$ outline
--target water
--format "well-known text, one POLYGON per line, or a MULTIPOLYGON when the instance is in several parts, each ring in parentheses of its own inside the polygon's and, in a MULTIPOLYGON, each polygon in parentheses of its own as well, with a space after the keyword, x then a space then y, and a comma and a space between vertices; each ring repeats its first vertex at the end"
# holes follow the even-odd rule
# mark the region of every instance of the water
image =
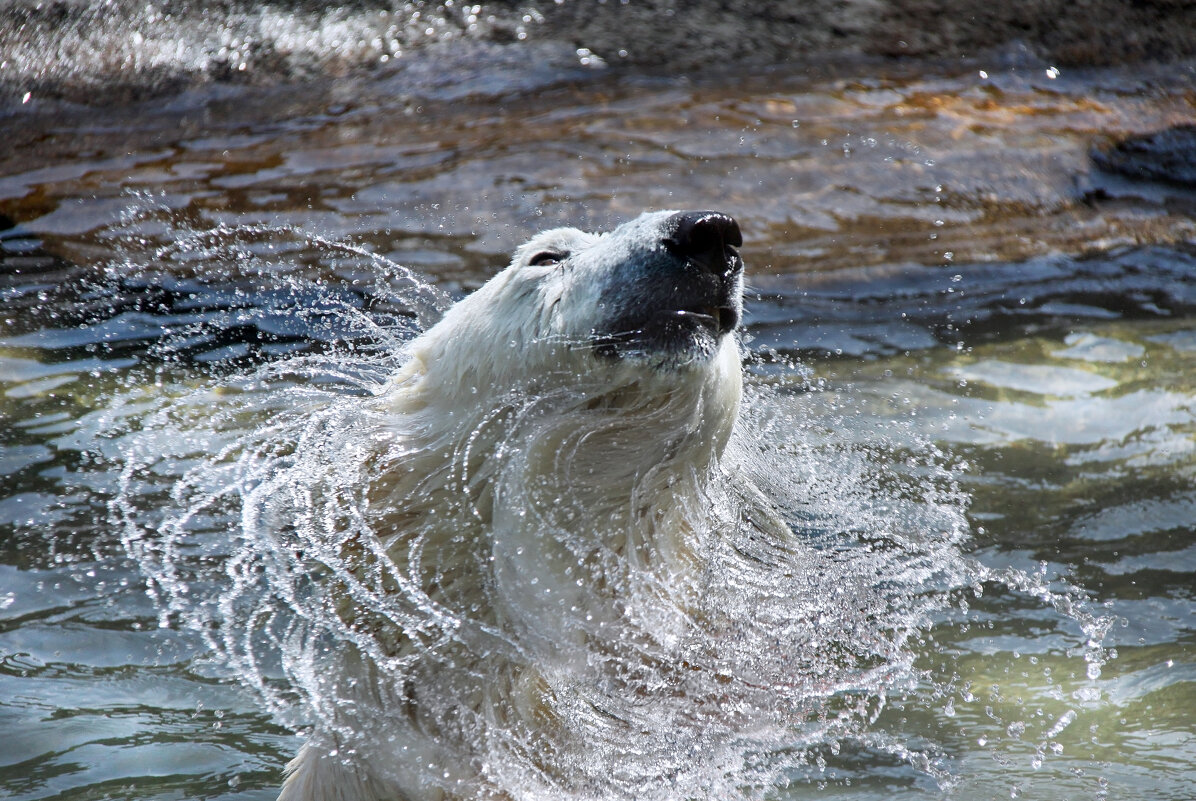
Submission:
MULTIPOLYGON (((401 345, 492 272, 533 230, 564 222, 599 229, 653 207, 715 207, 735 213, 744 227, 750 283, 746 345, 749 394, 729 463, 755 477, 805 539, 789 573, 736 567, 723 605, 735 611, 737 637, 716 649, 663 651, 765 679, 719 698, 694 677, 688 704, 657 697, 668 713, 644 718, 643 758, 604 778, 607 798, 645 788, 664 797, 881 798, 1188 798, 1196 781, 1196 657, 1193 649, 1196 285, 1189 188, 1122 178, 1091 166, 1092 141, 1192 119, 1188 67, 1050 73, 1044 63, 928 70, 857 63, 750 69, 683 79, 572 66, 562 81, 497 47, 481 52, 464 84, 435 79, 446 53, 311 87, 206 85, 112 110, 17 98, 4 124, 13 133, 0 170, 4 294, 0 370, 4 488, 0 504, 0 788, 11 798, 273 798, 283 766, 334 697, 311 678, 312 654, 283 637, 298 622, 309 644, 342 626, 311 594, 286 597, 296 559, 277 549, 279 527, 246 525, 238 498, 271 474, 284 486, 312 474, 286 470, 292 442, 336 421, 350 446, 369 438, 359 404, 401 361, 401 345)), ((518 731, 495 731, 486 741, 503 782, 527 788, 518 731)), ((576 763, 592 779, 603 763, 576 763)), ((350 463, 336 486, 352 490, 350 463)))

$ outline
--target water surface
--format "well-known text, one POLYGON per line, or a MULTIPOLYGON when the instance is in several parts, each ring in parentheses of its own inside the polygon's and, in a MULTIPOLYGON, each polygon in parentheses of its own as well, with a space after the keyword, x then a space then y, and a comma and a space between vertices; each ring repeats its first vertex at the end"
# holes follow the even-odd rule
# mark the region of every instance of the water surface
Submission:
POLYGON ((1036 64, 925 69, 870 63, 775 67, 682 78, 576 68, 547 74, 517 66, 499 48, 467 82, 437 80, 414 65, 303 87, 209 87, 117 109, 25 106, 5 119, 13 141, 0 160, 2 247, 0 604, 0 789, 15 799, 271 798, 304 730, 302 695, 281 668, 256 687, 231 673, 222 635, 237 623, 210 610, 239 542, 218 515, 176 526, 177 561, 146 559, 113 512, 133 443, 162 455, 133 497, 148 515, 177 512, 179 479, 276 413, 300 420, 312 398, 352 398, 392 368, 397 348, 452 298, 484 281, 533 230, 564 223, 600 230, 650 207, 714 207, 734 213, 744 225, 751 291, 745 341, 751 388, 740 442, 757 450, 748 461, 824 555, 810 587, 857 586, 869 619, 810 604, 788 619, 825 622, 826 642, 780 654, 803 666, 792 685, 806 688, 788 752, 730 775, 747 798, 1188 798, 1196 780, 1193 510, 1196 506, 1196 266, 1189 187, 1123 178, 1094 168, 1089 149, 1107 138, 1191 121, 1190 67, 1062 71, 1036 64), (163 582, 162 564, 194 570, 189 601, 163 582), (262 369, 279 371, 270 387, 245 386, 262 369))

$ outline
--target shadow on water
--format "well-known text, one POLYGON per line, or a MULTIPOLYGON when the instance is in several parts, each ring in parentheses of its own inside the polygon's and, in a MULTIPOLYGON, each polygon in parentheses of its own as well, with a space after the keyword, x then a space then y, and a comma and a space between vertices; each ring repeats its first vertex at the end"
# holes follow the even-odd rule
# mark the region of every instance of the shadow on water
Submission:
POLYGON ((735 601, 746 608, 736 656, 773 679, 774 704, 749 732, 710 708, 693 711, 690 728, 655 728, 657 755, 693 797, 733 787, 746 798, 1187 798, 1192 785, 1196 664, 1193 612, 1196 443, 1196 266, 1183 124, 1193 117, 1189 64, 1060 71, 1029 56, 933 70, 858 60, 676 77, 597 68, 570 47, 521 72, 519 51, 483 41, 469 60, 445 51, 312 85, 196 84, 111 110, 37 98, 9 115, 14 146, 0 157, 0 269, 0 732, 0 788, 14 798, 271 798, 302 730, 321 714, 306 653, 276 635, 298 620, 327 632, 343 622, 315 605, 279 601, 290 561, 265 564, 267 535, 245 530, 236 497, 252 490, 238 466, 280 467, 314 422, 352 414, 396 366, 406 341, 488 276, 532 230, 564 223, 602 229, 647 207, 710 206, 733 211, 744 225, 750 284, 745 342, 750 391, 730 459, 782 505, 810 547, 796 576, 763 578, 735 601))

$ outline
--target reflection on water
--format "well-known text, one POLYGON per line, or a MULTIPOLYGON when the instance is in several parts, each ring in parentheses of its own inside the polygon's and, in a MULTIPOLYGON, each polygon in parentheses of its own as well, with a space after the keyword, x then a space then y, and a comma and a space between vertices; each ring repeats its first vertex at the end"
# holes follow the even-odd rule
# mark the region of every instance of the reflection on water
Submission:
POLYGON ((1187 190, 1102 174, 1086 161, 1092 134, 1170 125, 1193 113, 1181 76, 1110 71, 1080 75, 993 71, 942 76, 744 75, 731 82, 592 78, 527 94, 399 98, 395 82, 362 80, 341 96, 236 95, 139 110, 135 127, 92 110, 69 123, 28 116, 0 172, 0 209, 17 223, 0 233, 3 302, 0 371, 0 732, 0 788, 13 798, 270 798, 321 701, 299 674, 309 663, 279 642, 235 638, 265 628, 254 610, 336 624, 316 607, 280 604, 269 583, 234 584, 269 556, 226 506, 193 504, 237 483, 224 469, 249 452, 274 460, 322 414, 348 413, 394 366, 401 345, 534 229, 566 221, 597 229, 649 206, 713 206, 735 211, 747 228, 749 396, 732 458, 778 499, 811 548, 803 571, 757 585, 746 619, 775 623, 775 640, 746 625, 737 656, 757 655, 772 681, 786 665, 794 677, 773 687, 781 726, 744 732, 707 706, 675 730, 655 720, 656 753, 693 794, 719 787, 782 798, 1188 798, 1193 772, 1196 429, 1196 267, 1187 190), (110 514, 121 496, 143 532, 134 538, 110 514), (145 455, 134 486, 125 470, 132 447, 145 455), (667 749, 670 731, 696 750, 667 749))

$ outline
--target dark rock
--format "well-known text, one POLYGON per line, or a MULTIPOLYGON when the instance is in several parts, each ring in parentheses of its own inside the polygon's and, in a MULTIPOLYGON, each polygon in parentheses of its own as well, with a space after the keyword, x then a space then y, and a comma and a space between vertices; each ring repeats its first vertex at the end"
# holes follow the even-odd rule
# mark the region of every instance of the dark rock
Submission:
POLYGON ((1102 169, 1140 180, 1161 181, 1196 189, 1196 125, 1184 124, 1145 134, 1134 135, 1119 141, 1099 143, 1092 148, 1091 155, 1093 161, 1102 169))

